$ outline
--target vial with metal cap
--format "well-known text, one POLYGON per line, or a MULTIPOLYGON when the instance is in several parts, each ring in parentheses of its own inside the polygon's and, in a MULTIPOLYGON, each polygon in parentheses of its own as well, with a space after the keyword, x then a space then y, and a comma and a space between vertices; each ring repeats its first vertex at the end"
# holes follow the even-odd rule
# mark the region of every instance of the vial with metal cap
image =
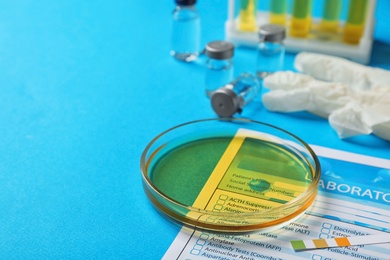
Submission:
POLYGON ((230 82, 233 78, 233 64, 234 46, 232 43, 225 41, 213 41, 208 43, 205 49, 205 53, 207 57, 206 64, 205 86, 206 94, 209 98, 214 91, 230 82))
POLYGON ((172 14, 173 18, 172 26, 171 51, 171 55, 177 59, 186 62, 190 62, 194 60, 198 57, 200 50, 200 18, 197 10, 195 6, 197 0, 175 0, 176 6, 172 14))
POLYGON ((257 55, 256 72, 258 77, 261 79, 265 78, 266 76, 275 72, 283 69, 285 52, 284 40, 286 36, 286 32, 284 27, 279 25, 273 24, 268 24, 260 27, 258 32, 259 40, 257 55))
POLYGON ((243 73, 231 82, 213 92, 211 99, 211 103, 212 107, 216 114, 222 117, 231 117, 237 113, 241 113, 245 105, 253 101, 259 94, 261 90, 261 85, 258 79, 255 75, 248 73, 243 73))

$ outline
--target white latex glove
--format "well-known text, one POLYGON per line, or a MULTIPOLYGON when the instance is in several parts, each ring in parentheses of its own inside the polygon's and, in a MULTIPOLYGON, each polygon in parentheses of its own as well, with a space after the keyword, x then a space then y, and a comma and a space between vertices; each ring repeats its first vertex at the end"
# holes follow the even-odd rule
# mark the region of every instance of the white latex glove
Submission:
POLYGON ((373 133, 379 137, 390 140, 390 88, 376 86, 367 90, 354 89, 343 83, 326 82, 318 80, 306 75, 290 72, 278 72, 269 76, 264 79, 264 86, 272 91, 263 95, 262 99, 266 108, 272 111, 286 112, 303 111, 305 110, 315 114, 329 119, 330 124, 336 131, 340 138, 344 138, 373 133))
POLYGON ((262 100, 267 109, 273 111, 285 112, 308 111, 320 116, 327 118, 331 112, 344 106, 344 105, 353 99, 349 96, 350 89, 345 84, 326 82, 317 80, 309 76, 292 72, 278 72, 269 76, 264 79, 264 86, 270 89, 271 91, 263 95, 262 100))
POLYGON ((338 57, 327 55, 305 52, 301 52, 296 56, 294 65, 297 70, 303 73, 311 76, 317 79, 332 82, 347 83, 351 88, 365 90, 375 88, 381 88, 383 87, 390 88, 390 71, 379 68, 377 68, 366 66, 338 57))

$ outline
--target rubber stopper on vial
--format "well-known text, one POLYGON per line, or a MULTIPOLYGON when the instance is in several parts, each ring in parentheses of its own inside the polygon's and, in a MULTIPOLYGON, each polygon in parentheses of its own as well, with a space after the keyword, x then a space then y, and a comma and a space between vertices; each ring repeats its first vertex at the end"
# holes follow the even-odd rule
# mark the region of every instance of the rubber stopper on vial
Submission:
POLYGON ((196 0, 175 0, 175 3, 179 5, 187 6, 190 5, 194 5, 196 2, 196 0))
POLYGON ((279 25, 271 24, 266 24, 268 25, 264 25, 259 28, 258 35, 260 39, 261 40, 265 42, 280 42, 284 40, 286 36, 286 32, 284 27, 279 25))
POLYGON ((230 59, 233 57, 234 53, 234 46, 232 43, 225 41, 212 41, 207 44, 205 51, 206 55, 210 58, 219 60, 223 60, 230 59))
POLYGON ((213 93, 211 97, 211 102, 213 110, 215 111, 218 116, 223 117, 230 117, 234 115, 234 114, 238 112, 239 114, 241 111, 240 103, 238 97, 234 91, 228 88, 224 87, 222 87, 213 93))

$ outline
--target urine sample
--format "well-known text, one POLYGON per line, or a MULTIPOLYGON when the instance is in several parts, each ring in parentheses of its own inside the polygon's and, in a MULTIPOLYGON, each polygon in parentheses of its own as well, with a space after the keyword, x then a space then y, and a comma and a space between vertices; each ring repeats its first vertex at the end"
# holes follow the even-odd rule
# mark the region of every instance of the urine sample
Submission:
POLYGON ((324 32, 336 33, 338 31, 339 27, 339 22, 341 11, 342 0, 325 0, 323 10, 323 14, 322 19, 320 25, 320 30, 324 32))
POLYGON ((346 23, 344 30, 343 40, 347 43, 354 44, 358 44, 363 34, 365 26, 366 14, 367 12, 368 0, 350 0, 348 15, 346 23))
POLYGON ((307 37, 310 31, 311 25, 311 16, 312 4, 312 0, 294 0, 290 27, 290 32, 291 36, 296 37, 307 37))
POLYGON ((307 144, 293 135, 281 129, 268 124, 240 118, 222 118, 218 119, 207 119, 185 123, 165 131, 151 141, 141 156, 141 168, 145 193, 155 207, 171 220, 190 226, 208 230, 239 233, 258 230, 267 231, 286 225, 304 213, 314 200, 317 193, 321 170, 318 158, 307 144))
POLYGON ((286 25, 287 7, 287 0, 271 0, 270 5, 270 22, 271 24, 286 25))
POLYGON ((239 29, 242 31, 256 31, 257 27, 256 22, 257 4, 257 0, 241 0, 241 2, 239 14, 239 29))

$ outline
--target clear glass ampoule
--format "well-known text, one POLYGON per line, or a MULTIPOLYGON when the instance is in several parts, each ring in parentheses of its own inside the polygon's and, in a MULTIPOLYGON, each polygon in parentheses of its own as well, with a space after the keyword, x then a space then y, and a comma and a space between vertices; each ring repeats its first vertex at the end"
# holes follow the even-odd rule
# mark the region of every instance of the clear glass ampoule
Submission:
POLYGON ((211 103, 212 107, 216 114, 222 117, 230 117, 237 113, 241 113, 245 105, 253 101, 259 94, 261 90, 261 85, 259 81, 256 76, 249 73, 243 73, 231 82, 213 92, 211 99, 211 103))
POLYGON ((197 0, 175 0, 176 6, 173 12, 172 17, 173 21, 172 22, 171 55, 177 59, 181 61, 190 62, 194 60, 198 57, 200 50, 200 18, 197 10, 195 6, 197 0))
POLYGON ((229 82, 233 79, 233 64, 234 46, 232 43, 225 41, 213 41, 208 43, 205 49, 205 53, 207 57, 206 64, 205 87, 206 94, 209 98, 214 91, 223 86, 229 82))
POLYGON ((256 74, 259 79, 262 79, 271 74, 275 72, 283 69, 285 52, 285 48, 284 41, 286 34, 285 27, 279 25, 271 24, 267 24, 269 25, 264 25, 259 28, 258 37, 259 35, 259 42, 257 51, 256 74))

